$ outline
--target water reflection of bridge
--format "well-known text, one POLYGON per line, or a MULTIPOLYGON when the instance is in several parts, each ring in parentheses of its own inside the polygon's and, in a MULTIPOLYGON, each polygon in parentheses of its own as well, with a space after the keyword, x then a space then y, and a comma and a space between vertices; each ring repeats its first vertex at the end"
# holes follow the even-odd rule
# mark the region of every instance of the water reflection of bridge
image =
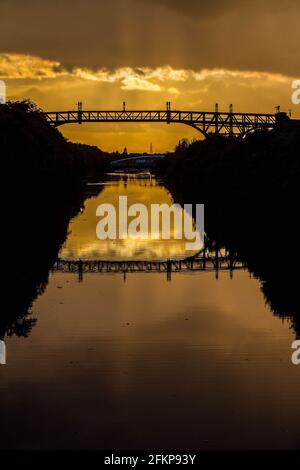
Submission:
POLYGON ((241 262, 230 252, 223 252, 219 250, 210 251, 204 250, 193 257, 182 259, 152 260, 109 260, 91 259, 85 260, 79 259, 75 260, 69 259, 58 259, 52 269, 52 272, 67 273, 77 273, 80 281, 86 273, 123 274, 125 279, 127 273, 165 273, 170 281, 172 273, 210 271, 215 272, 217 278, 220 271, 228 271, 232 278, 234 270, 238 270, 245 269, 245 265, 241 262))

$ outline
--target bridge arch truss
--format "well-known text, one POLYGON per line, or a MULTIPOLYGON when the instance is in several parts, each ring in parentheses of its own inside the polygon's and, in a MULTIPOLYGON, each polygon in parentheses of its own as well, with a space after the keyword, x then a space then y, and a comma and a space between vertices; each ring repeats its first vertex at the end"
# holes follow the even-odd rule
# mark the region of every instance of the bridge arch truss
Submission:
POLYGON ((80 124, 85 123, 122 123, 126 122, 137 123, 152 123, 157 122, 171 124, 173 123, 184 124, 194 128, 207 138, 211 133, 215 133, 227 136, 234 135, 244 135, 249 132, 260 129, 260 130, 271 129, 275 127, 277 122, 277 114, 255 114, 213 111, 215 112, 167 110, 117 110, 113 111, 105 110, 74 110, 76 111, 47 112, 43 113, 48 123, 53 126, 57 127, 63 125, 76 123, 80 124))

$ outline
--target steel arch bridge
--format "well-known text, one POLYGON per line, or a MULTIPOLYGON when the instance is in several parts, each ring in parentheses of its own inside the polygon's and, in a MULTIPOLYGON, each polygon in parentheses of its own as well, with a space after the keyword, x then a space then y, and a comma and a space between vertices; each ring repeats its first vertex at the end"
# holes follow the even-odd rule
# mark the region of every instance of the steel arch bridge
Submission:
POLYGON ((112 123, 122 123, 126 122, 137 123, 143 123, 155 122, 171 124, 178 123, 187 125, 197 130, 206 137, 213 133, 220 134, 226 136, 242 136, 251 131, 258 130, 273 129, 280 120, 289 119, 286 113, 264 114, 236 113, 231 110, 228 112, 220 112, 216 109, 214 112, 198 111, 191 111, 171 110, 169 106, 164 110, 127 110, 124 108, 121 110, 84 110, 79 106, 77 110, 71 111, 64 111, 44 112, 43 114, 50 125, 57 127, 66 124, 79 123, 101 123, 105 122, 112 123))

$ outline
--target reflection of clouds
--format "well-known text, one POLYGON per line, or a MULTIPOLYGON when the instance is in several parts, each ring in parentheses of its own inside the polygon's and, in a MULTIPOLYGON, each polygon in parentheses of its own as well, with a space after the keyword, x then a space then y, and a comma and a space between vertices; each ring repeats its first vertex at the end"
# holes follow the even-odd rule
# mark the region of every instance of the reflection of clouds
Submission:
POLYGON ((110 258, 121 259, 136 259, 140 258, 147 259, 157 259, 172 258, 190 256, 191 252, 186 250, 185 242, 169 240, 158 240, 154 241, 150 240, 136 240, 129 238, 126 240, 106 240, 102 241, 98 240, 92 243, 76 247, 77 248, 68 248, 68 243, 72 243, 69 240, 60 255, 65 258, 75 259, 79 258, 90 259, 106 259, 110 258))
MULTIPOLYGON (((96 217, 96 209, 99 204, 109 203, 115 206, 118 220, 118 207, 120 195, 126 195, 128 199, 128 207, 135 203, 143 203, 147 208, 150 216, 151 211, 150 204, 165 204, 172 205, 172 200, 167 190, 160 186, 155 185, 151 186, 146 186, 140 185, 138 181, 133 179, 129 179, 125 190, 122 181, 114 182, 110 185, 105 185, 103 191, 98 197, 90 199, 85 202, 85 207, 84 212, 78 215, 71 223, 69 229, 69 236, 59 255, 64 258, 75 259, 81 258, 87 259, 163 259, 189 256, 194 253, 186 249, 186 239, 178 240, 173 238, 179 233, 174 230, 173 219, 171 223, 171 236, 170 240, 152 239, 150 231, 151 226, 150 219, 148 225, 149 229, 147 235, 149 239, 134 239, 129 237, 124 240, 120 239, 114 240, 99 240, 96 235, 96 227, 99 217, 96 217)), ((190 214, 185 214, 186 218, 190 218, 190 214)), ((161 236, 161 232, 157 233, 161 236)))

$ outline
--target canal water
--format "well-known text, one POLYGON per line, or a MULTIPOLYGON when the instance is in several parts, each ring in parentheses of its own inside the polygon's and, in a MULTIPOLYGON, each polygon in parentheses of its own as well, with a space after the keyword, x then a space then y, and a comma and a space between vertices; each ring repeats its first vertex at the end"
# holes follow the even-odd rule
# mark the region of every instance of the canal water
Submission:
MULTIPOLYGON (((86 273, 80 283, 75 273, 50 273, 46 290, 33 302, 32 315, 38 320, 28 337, 5 336, 6 364, 0 366, 0 447, 26 449, 135 449, 142 448, 175 449, 300 449, 300 366, 293 365, 291 345, 296 336, 289 319, 283 320, 274 314, 264 298, 259 280, 254 278, 245 270, 237 270, 231 279, 229 271, 220 272, 217 279, 214 272, 174 272, 170 282, 163 273, 105 273, 86 273)), ((171 194, 154 179, 149 177, 122 176, 90 186, 82 211, 69 223, 68 236, 58 255, 67 259, 143 260, 152 259, 183 258, 187 255, 184 242, 179 240, 146 240, 99 241, 96 236, 96 208, 102 203, 116 204, 119 195, 127 195, 129 203, 171 203, 171 194)))

